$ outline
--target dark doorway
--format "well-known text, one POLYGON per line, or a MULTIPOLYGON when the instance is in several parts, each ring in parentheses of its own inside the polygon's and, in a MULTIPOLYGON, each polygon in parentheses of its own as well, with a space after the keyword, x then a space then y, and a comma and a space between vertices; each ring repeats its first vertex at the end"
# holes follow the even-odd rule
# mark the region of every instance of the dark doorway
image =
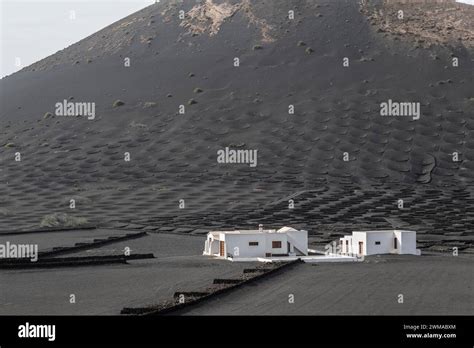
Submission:
POLYGON ((224 241, 220 241, 220 256, 224 256, 225 248, 225 243, 224 241))

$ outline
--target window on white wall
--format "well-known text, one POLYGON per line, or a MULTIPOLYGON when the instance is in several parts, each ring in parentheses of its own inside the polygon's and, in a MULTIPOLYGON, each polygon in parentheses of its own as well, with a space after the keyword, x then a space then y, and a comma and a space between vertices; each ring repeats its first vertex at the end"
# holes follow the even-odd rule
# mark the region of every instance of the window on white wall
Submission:
POLYGON ((375 241, 375 245, 379 245, 382 243, 379 241, 375 241))
POLYGON ((277 249, 277 248, 281 248, 281 244, 282 245, 281 241, 272 241, 272 248, 277 249))

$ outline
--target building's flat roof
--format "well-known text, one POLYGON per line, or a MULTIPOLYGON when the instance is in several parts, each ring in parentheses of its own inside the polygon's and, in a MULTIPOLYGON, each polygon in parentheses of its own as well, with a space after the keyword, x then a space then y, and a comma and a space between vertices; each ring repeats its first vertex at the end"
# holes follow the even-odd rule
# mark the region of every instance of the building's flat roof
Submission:
POLYGON ((402 230, 394 229, 392 230, 379 230, 361 231, 353 231, 353 233, 357 232, 358 233, 379 233, 396 232, 415 232, 417 231, 407 230, 402 230))
POLYGON ((215 233, 234 234, 255 234, 274 233, 282 233, 275 230, 261 230, 263 231, 257 230, 234 230, 230 231, 212 231, 209 233, 215 233))
POLYGON ((213 234, 214 235, 218 233, 231 234, 258 234, 273 233, 277 233, 298 232, 307 232, 304 230, 296 230, 292 228, 288 227, 284 227, 278 230, 274 229, 253 230, 240 230, 220 231, 210 231, 209 233, 213 234))

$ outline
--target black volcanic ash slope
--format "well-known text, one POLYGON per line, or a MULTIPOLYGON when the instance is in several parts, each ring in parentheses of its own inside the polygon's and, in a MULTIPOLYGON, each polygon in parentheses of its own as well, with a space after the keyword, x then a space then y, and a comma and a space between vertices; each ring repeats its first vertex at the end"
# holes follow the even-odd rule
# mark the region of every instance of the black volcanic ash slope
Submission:
MULTIPOLYGON (((356 1, 251 1, 164 1, 146 8, 53 55, 1 80, 1 174, 0 230, 39 225, 45 215, 61 212, 95 221, 148 219, 162 216, 177 217, 182 224, 192 221, 188 213, 200 213, 194 225, 209 226, 206 216, 228 210, 246 213, 301 191, 317 189, 335 193, 325 200, 315 200, 305 216, 279 208, 284 219, 270 213, 268 222, 318 225, 344 222, 349 226, 357 217, 371 225, 371 208, 377 211, 373 224, 401 221, 406 225, 429 229, 436 225, 397 215, 396 200, 410 192, 421 192, 411 198, 436 221, 441 197, 461 197, 452 190, 461 188, 464 207, 473 203, 471 184, 474 177, 473 51, 460 41, 422 45, 413 42, 411 37, 380 31, 356 1), (258 166, 217 164, 217 151, 225 147, 258 150, 258 166), (54 116, 55 104, 64 100, 96 103, 96 119, 54 116), (380 116, 380 104, 389 100, 421 103, 421 118, 380 116), (69 209, 70 198, 77 198, 76 210, 69 209), (459 57, 459 67, 452 67, 452 57, 459 57), (178 209, 178 200, 184 199, 186 209, 178 209), (21 162, 13 161, 16 152, 21 152, 21 162), (124 152, 130 153, 131 162, 124 162, 124 152), (350 67, 343 67, 343 58, 349 58, 350 67), (453 162, 453 152, 459 153, 459 162, 453 162), (438 195, 426 194, 427 190, 440 190, 438 195), (295 20, 288 19, 289 11, 294 10, 295 20), (185 105, 185 114, 179 114, 180 105, 185 105), (325 213, 316 214, 310 209, 321 209, 325 213), (234 67, 235 58, 240 59, 240 67, 234 67), (359 189, 376 193, 366 196, 359 189), (123 106, 113 106, 118 99, 123 106), (294 105, 294 115, 287 112, 294 105), (131 66, 123 64, 128 57, 131 66)), ((469 222, 474 216, 456 211, 469 222)), ((263 217, 246 218, 252 224, 263 217)), ((215 216, 216 225, 227 220, 215 216)), ((247 223, 244 213, 239 225, 247 223)))

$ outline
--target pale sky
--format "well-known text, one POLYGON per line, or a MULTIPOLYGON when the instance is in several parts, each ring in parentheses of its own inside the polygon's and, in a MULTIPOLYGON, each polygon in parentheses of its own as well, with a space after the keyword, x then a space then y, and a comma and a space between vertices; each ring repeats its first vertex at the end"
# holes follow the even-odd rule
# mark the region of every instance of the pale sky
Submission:
MULTIPOLYGON (((155 2, 154 0, 10 0, 0 0, 0 77, 11 74, 76 42, 118 20, 155 2), (75 19, 71 19, 71 11, 74 11, 75 19)), ((474 0, 457 0, 461 2, 474 4, 474 0)))
POLYGON ((94 33, 112 23, 155 2, 154 0, 10 0, 0 0, 0 77, 11 74, 16 71, 56 52, 94 33), (75 19, 71 19, 71 14, 75 14, 75 19), (17 66, 15 62, 20 62, 22 66, 17 66))

